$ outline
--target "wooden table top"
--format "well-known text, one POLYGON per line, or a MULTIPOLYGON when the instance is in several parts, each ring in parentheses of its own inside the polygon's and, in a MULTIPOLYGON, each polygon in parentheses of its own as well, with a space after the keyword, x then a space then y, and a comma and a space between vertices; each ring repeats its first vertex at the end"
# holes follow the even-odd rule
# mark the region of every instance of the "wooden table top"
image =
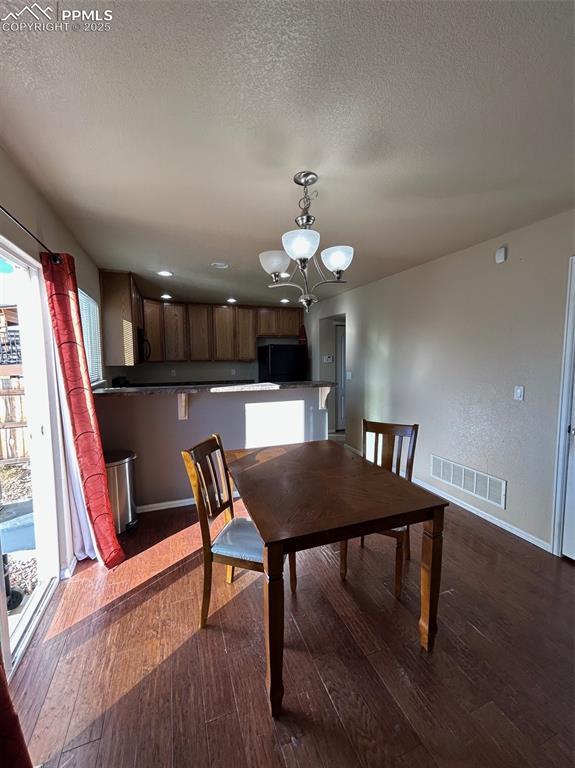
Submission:
POLYGON ((291 445, 226 452, 229 468, 237 488, 265 544, 283 542, 285 551, 301 549, 428 519, 432 510, 447 506, 447 501, 396 475, 370 463, 342 444, 327 440, 291 445))

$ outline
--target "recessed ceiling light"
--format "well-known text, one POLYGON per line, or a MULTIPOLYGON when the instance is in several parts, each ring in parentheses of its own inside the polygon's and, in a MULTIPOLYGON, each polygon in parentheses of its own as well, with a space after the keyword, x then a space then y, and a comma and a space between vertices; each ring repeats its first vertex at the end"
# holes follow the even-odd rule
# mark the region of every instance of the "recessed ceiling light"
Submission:
POLYGON ((280 274, 280 278, 286 279, 290 277, 290 274, 287 272, 283 272, 281 273, 280 274))
POLYGON ((211 266, 216 269, 225 269, 229 268, 229 264, 225 262, 213 262, 212 261, 211 266))
POLYGON ((165 293, 161 295, 161 299, 165 300, 169 300, 173 298, 172 297, 170 294, 165 293))
POLYGON ((157 272, 158 275, 164 277, 171 277, 173 276, 173 272, 166 270, 161 270, 157 272))
POLYGON ((233 304, 237 302, 237 299, 232 297, 231 297, 227 299, 227 303, 233 304))
POLYGON ((280 302, 284 304, 290 303, 290 300, 286 298, 282 298, 281 300, 280 298, 280 302))

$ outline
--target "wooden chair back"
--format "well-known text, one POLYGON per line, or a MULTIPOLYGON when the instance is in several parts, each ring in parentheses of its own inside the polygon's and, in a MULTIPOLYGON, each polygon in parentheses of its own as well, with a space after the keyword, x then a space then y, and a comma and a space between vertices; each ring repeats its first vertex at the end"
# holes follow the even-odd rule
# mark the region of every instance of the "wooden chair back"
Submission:
POLYGON ((404 439, 407 443, 407 453, 405 461, 405 471, 404 475, 408 481, 412 479, 415 450, 419 424, 406 425, 376 422, 363 419, 363 456, 369 461, 367 454, 367 439, 368 433, 375 433, 373 463, 397 474, 401 474, 403 457, 404 439))
POLYGON ((213 434, 210 438, 181 453, 190 481, 195 499, 204 549, 211 549, 211 541, 210 524, 224 511, 226 523, 233 518, 233 499, 229 472, 221 439, 218 434, 213 434))

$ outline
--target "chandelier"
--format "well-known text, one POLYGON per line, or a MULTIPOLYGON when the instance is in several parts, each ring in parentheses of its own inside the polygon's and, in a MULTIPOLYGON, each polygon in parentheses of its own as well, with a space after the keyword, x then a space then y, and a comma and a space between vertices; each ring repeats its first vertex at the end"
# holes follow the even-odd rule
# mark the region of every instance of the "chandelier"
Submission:
POLYGON ((309 187, 318 181, 318 175, 312 171, 300 171, 294 175, 293 181, 303 188, 303 195, 299 201, 300 214, 294 220, 299 228, 284 233, 282 237, 283 250, 267 251, 258 254, 262 268, 272 277, 272 283, 268 288, 291 287, 300 291, 299 302, 303 304, 306 312, 318 299, 314 292, 321 285, 331 283, 346 283, 342 279, 343 273, 351 264, 354 253, 353 247, 345 245, 334 246, 321 250, 321 260, 326 270, 334 277, 326 276, 316 255, 320 240, 320 233, 312 229, 315 219, 310 213, 311 201, 317 197, 317 191, 309 193, 309 187), (312 263, 320 279, 311 286, 310 262, 312 263), (294 281, 298 276, 304 286, 294 281))

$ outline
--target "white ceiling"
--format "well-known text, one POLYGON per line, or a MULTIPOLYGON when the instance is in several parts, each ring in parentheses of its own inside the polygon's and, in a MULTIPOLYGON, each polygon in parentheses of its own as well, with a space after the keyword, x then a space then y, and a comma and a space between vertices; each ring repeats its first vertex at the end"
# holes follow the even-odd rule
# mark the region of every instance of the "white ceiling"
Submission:
MULTIPOLYGON (((242 301, 277 300, 257 262, 258 251, 280 247, 281 233, 292 228, 299 194, 290 177, 299 169, 310 168, 320 173, 319 196, 312 209, 323 244, 352 244, 357 251, 347 286, 359 285, 437 257, 573 206, 573 5, 569 2, 327 2, 323 1, 139 2, 109 3, 114 15, 111 32, 0 33, 2 118, 0 140, 52 202, 79 241, 100 266, 130 269, 149 280, 150 293, 168 283, 153 277, 156 269, 169 268, 177 275, 168 285, 175 298, 222 300, 232 293, 242 301), (230 269, 219 273, 208 265, 217 260, 229 261, 230 269)), ((0 1, 2 14, 23 4, 0 1)))

